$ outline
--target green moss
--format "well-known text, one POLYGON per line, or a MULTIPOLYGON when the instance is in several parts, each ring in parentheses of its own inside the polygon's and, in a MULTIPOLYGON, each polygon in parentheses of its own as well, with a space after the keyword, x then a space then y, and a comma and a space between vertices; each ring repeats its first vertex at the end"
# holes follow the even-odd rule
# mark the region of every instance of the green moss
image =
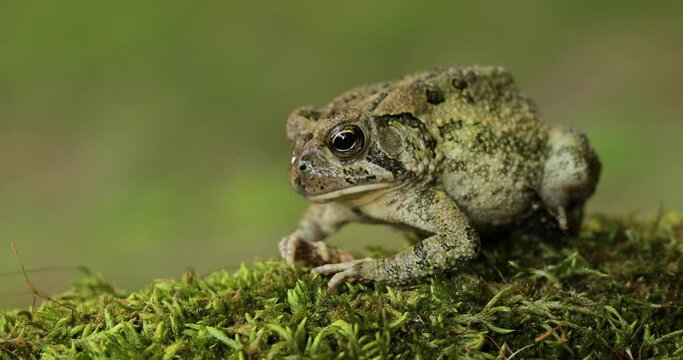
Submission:
POLYGON ((129 293, 117 291, 99 276, 87 276, 76 283, 71 290, 43 304, 33 312, 15 310, 0 314, 0 359, 49 357, 112 358, 280 358, 291 354, 293 358, 353 358, 360 357, 435 358, 453 355, 478 359, 543 357, 636 358, 683 358, 683 222, 675 213, 648 222, 600 217, 588 218, 579 238, 551 243, 524 238, 507 238, 483 244, 483 254, 466 269, 451 276, 431 280, 404 289, 347 283, 331 295, 325 291, 326 278, 309 275, 305 268, 290 269, 280 261, 258 262, 233 274, 223 269, 201 277, 190 271, 179 280, 155 282, 141 290, 129 293))

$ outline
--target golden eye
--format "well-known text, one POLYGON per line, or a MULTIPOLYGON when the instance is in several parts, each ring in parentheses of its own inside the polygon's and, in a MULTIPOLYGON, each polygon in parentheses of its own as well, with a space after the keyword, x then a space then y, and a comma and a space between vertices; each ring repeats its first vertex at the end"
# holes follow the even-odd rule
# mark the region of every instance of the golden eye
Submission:
POLYGON ((355 125, 348 125, 334 132, 330 138, 329 145, 330 148, 335 155, 342 158, 348 158, 357 155, 362 150, 365 141, 363 132, 361 128, 355 125))

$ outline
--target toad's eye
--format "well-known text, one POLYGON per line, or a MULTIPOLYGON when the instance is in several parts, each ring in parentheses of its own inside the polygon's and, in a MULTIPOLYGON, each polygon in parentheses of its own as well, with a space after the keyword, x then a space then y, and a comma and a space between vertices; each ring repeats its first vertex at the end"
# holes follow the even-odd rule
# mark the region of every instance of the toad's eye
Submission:
POLYGON ((355 125, 347 125, 333 132, 329 141, 329 146, 332 152, 337 156, 341 158, 349 158, 358 154, 362 150, 365 141, 364 134, 361 128, 355 125))

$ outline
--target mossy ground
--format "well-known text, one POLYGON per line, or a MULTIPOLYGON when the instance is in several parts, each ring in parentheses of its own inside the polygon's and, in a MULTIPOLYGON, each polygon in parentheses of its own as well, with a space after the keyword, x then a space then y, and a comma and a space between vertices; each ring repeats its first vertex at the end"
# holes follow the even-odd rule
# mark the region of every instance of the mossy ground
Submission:
POLYGON ((460 272, 404 288, 355 284, 346 284, 330 295, 326 291, 326 278, 310 275, 305 268, 290 269, 280 261, 259 262, 234 272, 220 270, 201 277, 190 271, 179 280, 155 282, 140 291, 119 292, 99 276, 88 276, 76 282, 71 290, 33 310, 17 310, 0 313, 0 359, 25 358, 260 358, 472 358, 476 359, 511 358, 683 358, 683 219, 674 213, 648 222, 595 216, 588 219, 579 238, 553 243, 544 243, 522 237, 501 239, 484 243, 482 256, 460 272))

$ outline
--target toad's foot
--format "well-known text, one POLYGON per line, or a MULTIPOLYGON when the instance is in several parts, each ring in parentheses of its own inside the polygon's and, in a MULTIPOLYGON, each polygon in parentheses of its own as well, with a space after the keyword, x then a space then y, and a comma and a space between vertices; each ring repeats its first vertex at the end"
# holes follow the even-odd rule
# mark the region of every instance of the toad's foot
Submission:
POLYGON ((305 240, 295 234, 293 234, 282 239, 279 244, 280 255, 286 260, 287 264, 291 266, 297 263, 301 264, 318 265, 333 263, 352 261, 354 257, 347 251, 328 247, 324 242, 313 242, 305 240))
POLYGON ((376 261, 376 260, 369 258, 324 265, 312 269, 311 273, 322 275, 326 275, 335 274, 328 283, 328 291, 333 291, 338 286, 344 282, 358 280, 361 276, 361 264, 376 261))

